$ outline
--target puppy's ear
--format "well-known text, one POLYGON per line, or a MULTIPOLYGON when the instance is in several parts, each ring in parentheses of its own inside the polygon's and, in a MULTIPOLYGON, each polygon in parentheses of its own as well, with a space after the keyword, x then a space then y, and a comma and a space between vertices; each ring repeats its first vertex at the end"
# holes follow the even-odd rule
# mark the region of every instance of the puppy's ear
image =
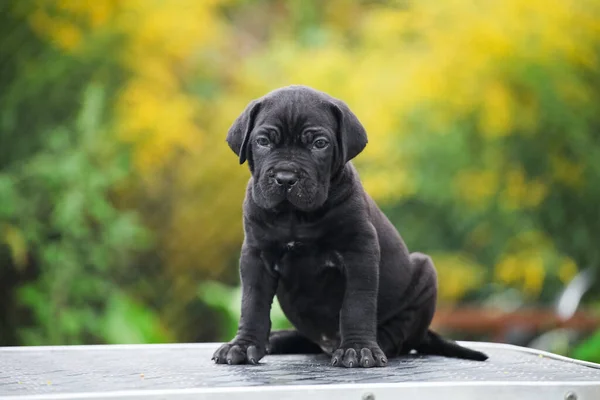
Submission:
POLYGON ((366 132, 363 126, 355 115, 344 102, 336 99, 332 103, 333 107, 333 111, 336 116, 338 124, 337 141, 341 150, 342 158, 344 164, 358 155, 365 147, 368 141, 366 132))
POLYGON ((248 105, 244 111, 239 115, 233 123, 228 132, 226 140, 231 149, 238 155, 240 164, 243 164, 247 158, 247 147, 250 134, 253 129, 256 117, 262 104, 257 100, 253 100, 248 105))

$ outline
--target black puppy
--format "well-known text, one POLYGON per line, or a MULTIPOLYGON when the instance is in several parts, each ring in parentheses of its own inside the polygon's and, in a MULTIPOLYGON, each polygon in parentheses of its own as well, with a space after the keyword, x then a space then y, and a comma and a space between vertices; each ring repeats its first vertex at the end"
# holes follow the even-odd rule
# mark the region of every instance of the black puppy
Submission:
POLYGON ((487 360, 486 355, 442 338, 428 329, 434 314, 437 291, 437 279, 434 266, 429 256, 419 253, 410 253, 394 227, 363 188, 351 161, 368 144, 365 129, 345 103, 322 92, 303 86, 291 86, 279 89, 251 102, 230 128, 226 140, 241 162, 248 161, 251 174, 243 207, 245 237, 241 251, 240 268, 242 287, 241 315, 237 336, 215 352, 212 359, 217 363, 256 363, 268 352, 272 354, 325 352, 332 355, 332 365, 348 367, 385 366, 388 358, 412 351, 476 360, 487 360), (271 336, 270 310, 275 294, 285 314, 296 330, 273 332, 271 336))

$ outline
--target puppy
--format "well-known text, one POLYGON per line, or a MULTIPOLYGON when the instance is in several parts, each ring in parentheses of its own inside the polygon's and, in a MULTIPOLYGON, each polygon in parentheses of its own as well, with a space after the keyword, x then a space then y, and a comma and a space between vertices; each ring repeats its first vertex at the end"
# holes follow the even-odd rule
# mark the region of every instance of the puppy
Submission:
POLYGON ((251 173, 243 206, 243 223, 245 235, 241 251, 240 270, 242 289, 241 314, 237 336, 214 352, 213 361, 222 364, 258 363, 265 354, 324 353, 331 355, 331 365, 347 367, 383 367, 388 359, 412 351, 482 361, 487 359, 486 355, 442 338, 428 329, 434 314, 437 292, 437 278, 433 262, 426 254, 410 253, 397 231, 363 188, 356 170, 350 161, 366 147, 367 139, 366 130, 344 102, 309 87, 295 85, 278 89, 252 102, 234 122, 227 135, 227 142, 242 164, 247 161, 251 173), (281 308, 295 329, 271 333, 270 310, 274 296, 278 298, 281 308))

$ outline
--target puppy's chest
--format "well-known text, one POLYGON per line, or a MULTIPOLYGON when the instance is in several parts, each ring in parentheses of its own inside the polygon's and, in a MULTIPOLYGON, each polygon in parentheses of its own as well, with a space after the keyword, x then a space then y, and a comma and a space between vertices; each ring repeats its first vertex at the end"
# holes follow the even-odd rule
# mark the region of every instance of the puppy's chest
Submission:
POLYGON ((298 244, 307 244, 321 241, 327 233, 328 226, 327 221, 311 218, 300 213, 292 212, 288 213, 283 213, 274 217, 269 218, 268 222, 263 221, 258 229, 263 240, 272 243, 279 243, 290 248, 294 247, 298 244))
POLYGON ((283 278, 297 279, 309 276, 317 276, 330 269, 341 269, 343 265, 343 257, 332 245, 331 235, 327 234, 327 224, 306 222, 290 216, 273 221, 262 229, 262 238, 272 259, 272 266, 279 275, 283 278))
POLYGON ((279 280, 277 294, 280 305, 290 320, 298 329, 307 333, 317 329, 319 338, 324 331, 328 335, 333 335, 338 325, 337 319, 343 298, 345 285, 342 255, 335 251, 326 250, 320 251, 308 249, 301 245, 296 245, 284 254, 275 265, 279 280))
POLYGON ((335 272, 340 273, 343 267, 343 257, 339 252, 325 248, 320 247, 317 243, 308 243, 295 240, 281 244, 282 247, 274 261, 273 268, 283 281, 299 282, 306 280, 316 279, 335 272))

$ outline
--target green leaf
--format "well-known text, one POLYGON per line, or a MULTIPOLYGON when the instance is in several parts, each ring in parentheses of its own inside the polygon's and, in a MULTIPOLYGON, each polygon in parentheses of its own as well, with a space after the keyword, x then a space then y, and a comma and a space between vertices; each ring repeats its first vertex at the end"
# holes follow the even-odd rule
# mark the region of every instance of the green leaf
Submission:
POLYGON ((596 363, 600 363, 600 330, 597 330, 593 335, 586 340, 581 343, 573 349, 572 353, 572 357, 582 360, 596 363))
POLYGON ((92 135, 96 132, 100 125, 104 104, 104 87, 96 83, 92 83, 85 90, 83 98, 83 107, 79 114, 77 121, 77 127, 83 134, 84 140, 90 140, 92 135))
POLYGON ((13 177, 7 174, 0 174, 0 219, 5 219, 13 216, 17 213, 18 195, 15 186, 13 177))

